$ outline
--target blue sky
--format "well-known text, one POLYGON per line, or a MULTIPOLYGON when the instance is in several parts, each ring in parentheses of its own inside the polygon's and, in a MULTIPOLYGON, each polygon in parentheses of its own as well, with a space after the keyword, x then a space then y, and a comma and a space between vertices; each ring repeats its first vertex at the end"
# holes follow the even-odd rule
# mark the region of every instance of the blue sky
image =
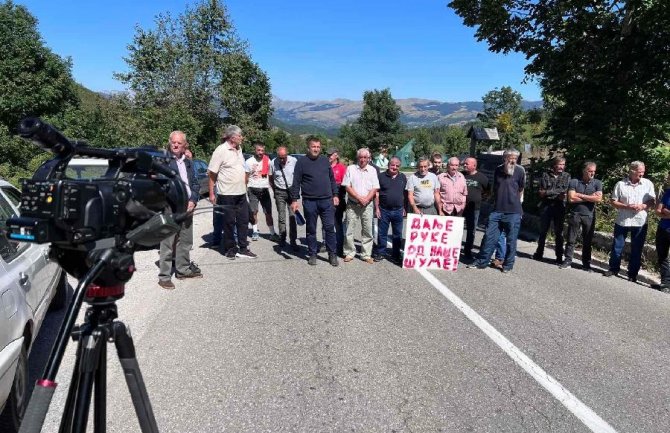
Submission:
MULTIPOLYGON (((505 55, 490 53, 485 43, 476 43, 473 29, 466 27, 447 5, 448 1, 415 0, 411 1, 343 0, 304 1, 229 0, 225 2, 239 35, 249 43, 252 57, 268 74, 274 95, 286 100, 361 99, 365 90, 389 88, 395 98, 416 97, 451 102, 479 100, 487 91, 507 85, 519 91, 526 100, 541 100, 538 83, 522 84, 526 59, 520 54, 505 55)), ((145 29, 152 27, 156 15, 164 11, 178 16, 190 2, 175 0, 150 1, 14 0, 18 4, 24 4, 39 21, 38 28, 45 42, 56 54, 72 57, 74 79, 91 89, 98 91, 122 90, 124 86, 111 75, 126 70, 127 45, 132 42, 136 24, 145 29)))

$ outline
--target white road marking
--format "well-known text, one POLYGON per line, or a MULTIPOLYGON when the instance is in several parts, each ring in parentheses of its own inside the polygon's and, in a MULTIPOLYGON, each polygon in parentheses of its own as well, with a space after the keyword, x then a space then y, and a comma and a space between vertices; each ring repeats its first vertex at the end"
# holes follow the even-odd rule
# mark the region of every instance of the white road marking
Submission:
POLYGON ((519 349, 455 294, 451 291, 426 269, 416 270, 421 275, 466 316, 472 322, 481 330, 497 345, 518 365, 532 377, 590 429, 593 433, 616 433, 616 430, 546 372, 519 349))

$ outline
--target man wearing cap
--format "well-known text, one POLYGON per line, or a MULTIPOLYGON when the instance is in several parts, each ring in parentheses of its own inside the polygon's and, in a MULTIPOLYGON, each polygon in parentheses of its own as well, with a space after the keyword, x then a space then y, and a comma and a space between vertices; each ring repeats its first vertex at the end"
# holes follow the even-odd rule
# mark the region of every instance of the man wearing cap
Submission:
POLYGON ((308 148, 306 156, 298 160, 294 172, 293 184, 290 189, 291 197, 295 200, 290 204, 293 212, 298 210, 298 200, 302 194, 302 200, 306 223, 306 231, 308 247, 308 264, 313 266, 317 264, 317 245, 316 232, 317 218, 320 218, 326 232, 326 245, 331 266, 339 266, 336 252, 336 245, 334 227, 334 209, 339 203, 334 175, 328 160, 321 153, 321 143, 319 137, 309 136, 306 140, 308 148))
POLYGON ((374 199, 379 188, 379 182, 376 169, 369 165, 370 151, 366 148, 360 148, 357 153, 358 163, 348 166, 342 184, 346 187, 347 195, 347 208, 346 212, 347 224, 347 230, 344 247, 344 262, 351 262, 356 252, 354 241, 354 231, 357 220, 361 226, 361 259, 367 263, 375 263, 372 257, 373 239, 372 221, 374 208, 374 199))
POLYGON ((269 179, 270 185, 274 192, 275 203, 278 215, 279 243, 280 248, 286 245, 287 230, 286 225, 286 220, 287 208, 289 211, 289 236, 291 248, 295 250, 297 247, 297 228, 295 216, 290 210, 290 204, 292 201, 289 195, 289 189, 292 185, 294 172, 297 161, 295 157, 289 155, 286 147, 282 146, 277 149, 277 156, 270 165, 270 175, 269 179))

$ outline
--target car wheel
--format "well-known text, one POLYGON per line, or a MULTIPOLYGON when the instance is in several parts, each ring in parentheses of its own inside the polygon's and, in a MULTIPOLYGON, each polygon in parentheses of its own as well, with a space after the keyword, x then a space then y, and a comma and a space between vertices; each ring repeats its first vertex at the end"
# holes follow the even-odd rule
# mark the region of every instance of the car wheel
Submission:
POLYGON ((58 310, 64 307, 66 303, 67 297, 68 282, 67 281, 67 275, 65 271, 61 271, 61 275, 56 288, 56 292, 53 298, 49 307, 50 311, 58 310))
POLYGON ((2 414, 0 414, 0 431, 8 433, 15 433, 19 431, 20 424, 25 412, 28 401, 27 400, 28 369, 26 348, 22 347, 18 360, 18 363, 11 391, 2 414))

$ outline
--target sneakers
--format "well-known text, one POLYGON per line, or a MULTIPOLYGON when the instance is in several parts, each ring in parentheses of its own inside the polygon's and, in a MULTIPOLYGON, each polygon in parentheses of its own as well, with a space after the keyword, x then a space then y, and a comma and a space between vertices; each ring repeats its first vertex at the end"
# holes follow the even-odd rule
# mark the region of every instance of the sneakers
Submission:
POLYGON ((560 269, 566 269, 571 268, 571 263, 566 262, 562 262, 558 267, 560 269))
POLYGON ((259 232, 255 231, 252 233, 251 240, 254 241, 258 241, 260 237, 259 232))
POLYGON ((173 284, 171 280, 159 280, 158 285, 164 289, 168 290, 172 290, 176 288, 175 287, 174 282, 173 284))
POLYGON ((189 268, 192 272, 197 273, 202 273, 200 268, 198 266, 194 261, 190 261, 189 268))
POLYGON ((329 263, 333 266, 335 267, 339 266, 339 262, 336 254, 332 253, 330 253, 329 256, 329 263))
POLYGON ((505 274, 510 273, 512 269, 504 268, 502 270, 501 268, 501 273, 505 274))
POLYGON ((379 254, 373 256, 373 260, 376 262, 380 262, 384 260, 386 258, 383 255, 379 254))
POLYGON ((312 266, 315 266, 317 263, 316 255, 310 255, 308 259, 308 264, 312 266))
POLYGON ((486 266, 479 265, 475 262, 466 265, 466 268, 469 269, 486 269, 486 266))
POLYGON ((609 270, 602 275, 605 277, 611 277, 618 274, 618 272, 614 272, 610 270, 609 270))
POLYGON ((236 258, 237 252, 235 248, 232 248, 228 250, 225 255, 229 260, 233 260, 236 258))
POLYGON ((246 258, 250 258, 253 259, 257 258, 257 255, 252 252, 247 248, 245 249, 243 249, 238 252, 237 251, 236 257, 246 258))
POLYGON ((195 272, 189 268, 189 272, 185 273, 182 273, 176 272, 175 275, 176 278, 181 280, 182 279, 198 278, 202 278, 203 276, 201 272, 195 272))

